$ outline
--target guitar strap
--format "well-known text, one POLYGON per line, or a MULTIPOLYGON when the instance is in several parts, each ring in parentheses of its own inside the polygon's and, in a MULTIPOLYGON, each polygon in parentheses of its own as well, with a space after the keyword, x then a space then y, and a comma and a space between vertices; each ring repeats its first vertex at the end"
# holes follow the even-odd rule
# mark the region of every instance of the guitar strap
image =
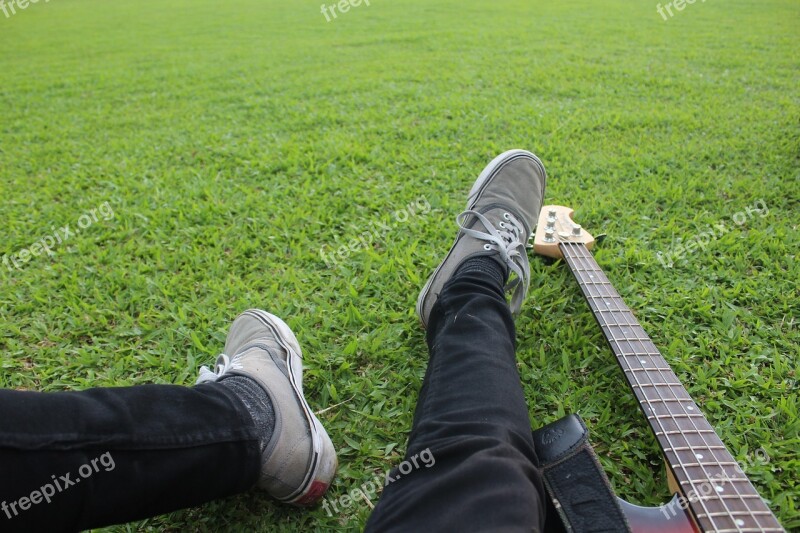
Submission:
MULTIPOLYGON (((532 432, 535 447, 545 486, 550 499, 548 511, 554 511, 560 516, 562 529, 568 533, 631 532, 630 528, 607 478, 588 440, 588 430, 580 417, 574 413, 532 432)), ((552 523, 549 514, 545 530, 550 531, 558 526, 552 523)))

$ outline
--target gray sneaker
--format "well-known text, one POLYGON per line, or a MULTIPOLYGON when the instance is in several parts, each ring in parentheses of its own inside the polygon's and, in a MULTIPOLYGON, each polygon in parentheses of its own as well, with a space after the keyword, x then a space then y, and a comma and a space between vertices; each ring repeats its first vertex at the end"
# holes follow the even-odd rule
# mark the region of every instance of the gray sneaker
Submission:
POLYGON ((526 247, 541 208, 545 189, 546 175, 544 166, 536 156, 528 151, 516 149, 502 153, 489 163, 477 179, 469 194, 465 211, 456 218, 460 229, 455 241, 448 254, 431 276, 419 296, 416 309, 423 326, 427 327, 430 313, 443 287, 462 263, 469 258, 484 256, 497 256, 514 275, 504 289, 514 291, 511 302, 511 309, 514 314, 518 313, 529 286, 529 265, 526 247))
POLYGON ((296 337, 287 325, 277 317, 262 310, 247 310, 233 322, 226 341, 225 353, 218 358, 213 372, 204 366, 196 383, 216 381, 224 376, 239 375, 254 379, 266 390, 273 404, 275 415, 275 429, 262 455, 261 471, 258 486, 280 501, 301 506, 313 505, 323 496, 333 479, 337 466, 337 457, 332 443, 326 431, 314 414, 304 398, 302 382, 302 353, 296 337))

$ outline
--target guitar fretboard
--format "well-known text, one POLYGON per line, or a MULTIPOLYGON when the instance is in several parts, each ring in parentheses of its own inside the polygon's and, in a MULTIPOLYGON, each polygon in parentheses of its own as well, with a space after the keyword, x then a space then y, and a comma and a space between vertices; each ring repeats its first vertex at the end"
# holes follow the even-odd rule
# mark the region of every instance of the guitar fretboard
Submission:
POLYGON ((559 246, 619 363, 630 386, 656 437, 668 464, 684 495, 688 500, 687 505, 701 530, 707 532, 780 532, 784 530, 739 466, 663 357, 598 265, 588 249, 581 243, 562 242, 559 246))

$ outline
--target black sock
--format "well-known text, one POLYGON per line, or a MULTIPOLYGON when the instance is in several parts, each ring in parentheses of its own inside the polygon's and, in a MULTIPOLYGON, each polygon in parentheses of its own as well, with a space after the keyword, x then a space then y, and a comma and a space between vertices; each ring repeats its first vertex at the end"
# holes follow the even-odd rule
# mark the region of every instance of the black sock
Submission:
POLYGON ((458 267, 453 276, 456 277, 466 273, 480 273, 485 275, 502 288, 505 284, 508 278, 508 268, 492 256, 478 256, 467 260, 458 267))
POLYGON ((275 416, 273 404, 265 390, 253 379, 243 376, 235 375, 218 380, 219 384, 228 388, 244 403, 255 425, 260 436, 260 449, 263 454, 271 438, 275 428, 275 416))

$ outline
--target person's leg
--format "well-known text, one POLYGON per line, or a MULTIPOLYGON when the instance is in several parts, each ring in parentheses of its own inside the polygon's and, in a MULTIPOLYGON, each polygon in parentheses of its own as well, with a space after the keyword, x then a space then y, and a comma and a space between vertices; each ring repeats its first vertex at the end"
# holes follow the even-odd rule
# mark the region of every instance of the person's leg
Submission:
POLYGON ((0 531, 73 531, 139 519, 168 512, 247 490, 255 485, 260 468, 259 436, 251 418, 239 399, 222 384, 207 384, 192 388, 176 386, 156 385, 56 393, 0 391, 3 415, 0 420, 0 502, 5 503, 0 511, 0 531))
POLYGON ((263 311, 251 310, 239 316, 231 328, 225 351, 213 372, 204 368, 196 388, 155 385, 58 393, 0 391, 0 405, 5 416, 0 419, 0 531, 71 531, 134 520, 183 508, 244 491, 256 485, 279 500, 297 505, 310 505, 323 496, 335 472, 336 458, 331 442, 302 395, 299 344, 285 323, 263 311))
POLYGON ((415 415, 405 462, 422 453, 435 459, 405 474, 395 469, 389 474, 394 481, 388 484, 367 525, 367 531, 540 531, 544 520, 544 495, 542 481, 534 466, 535 456, 528 413, 516 365, 514 325, 511 310, 505 300, 504 287, 509 271, 517 273, 522 294, 513 301, 520 303, 527 283, 528 267, 524 247, 542 203, 545 176, 538 159, 526 152, 516 151, 503 154, 490 164, 478 180, 466 208, 479 212, 483 218, 474 215, 462 225, 474 233, 461 231, 456 242, 421 294, 418 310, 422 322, 426 325, 430 359, 415 415))

